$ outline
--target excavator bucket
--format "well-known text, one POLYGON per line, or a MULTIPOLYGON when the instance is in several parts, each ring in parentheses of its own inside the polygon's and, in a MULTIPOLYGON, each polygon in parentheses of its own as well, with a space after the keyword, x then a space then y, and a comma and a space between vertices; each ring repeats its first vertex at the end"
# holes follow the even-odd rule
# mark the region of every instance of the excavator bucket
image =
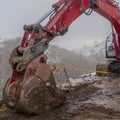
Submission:
POLYGON ((33 61, 28 65, 26 70, 21 72, 18 72, 14 70, 11 78, 8 79, 4 87, 3 93, 3 97, 4 101, 7 106, 20 112, 25 112, 33 114, 39 114, 50 110, 61 105, 65 102, 66 98, 64 92, 56 87, 56 85, 53 74, 51 69, 48 64, 47 66, 45 59, 45 56, 41 55, 43 56, 41 56, 33 61))

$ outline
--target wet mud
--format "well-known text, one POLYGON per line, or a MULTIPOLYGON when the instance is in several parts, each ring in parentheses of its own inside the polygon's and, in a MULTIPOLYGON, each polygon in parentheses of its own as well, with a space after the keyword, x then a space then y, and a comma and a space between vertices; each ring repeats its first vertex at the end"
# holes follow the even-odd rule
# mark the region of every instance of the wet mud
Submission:
POLYGON ((64 90, 64 91, 66 95, 66 101, 63 105, 48 112, 40 114, 41 115, 32 115, 23 113, 19 113, 13 110, 9 109, 5 110, 0 112, 0 120, 120 120, 120 78, 104 77, 103 76, 102 80, 92 81, 94 82, 90 83, 81 84, 78 86, 72 87, 68 89, 64 90))

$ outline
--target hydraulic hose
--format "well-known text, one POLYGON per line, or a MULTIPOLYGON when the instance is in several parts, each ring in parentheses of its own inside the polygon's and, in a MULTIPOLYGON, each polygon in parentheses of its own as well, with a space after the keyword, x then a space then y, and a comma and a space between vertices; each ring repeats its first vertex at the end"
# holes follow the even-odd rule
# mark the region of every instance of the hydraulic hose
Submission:
POLYGON ((86 12, 84 5, 82 0, 80 0, 81 5, 84 13, 87 15, 91 15, 93 11, 93 9, 89 8, 90 9, 86 12))

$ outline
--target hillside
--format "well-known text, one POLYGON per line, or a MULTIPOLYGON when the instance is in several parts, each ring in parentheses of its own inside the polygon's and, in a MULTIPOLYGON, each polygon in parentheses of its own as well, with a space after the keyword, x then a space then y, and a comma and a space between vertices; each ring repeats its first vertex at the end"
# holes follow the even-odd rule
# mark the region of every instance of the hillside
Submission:
POLYGON ((76 51, 76 53, 80 52, 86 56, 97 55, 97 56, 100 55, 104 55, 105 53, 105 41, 101 41, 103 42, 97 43, 93 46, 91 47, 87 47, 86 45, 82 48, 76 51))
MULTIPOLYGON (((48 57, 48 63, 50 64, 54 64, 54 63, 60 66, 70 67, 75 68, 77 67, 85 69, 91 69, 95 70, 95 65, 96 67, 97 62, 103 61, 104 59, 104 44, 103 42, 100 44, 98 44, 93 47, 89 47, 85 46, 84 48, 79 49, 79 51, 70 51, 64 48, 61 48, 54 45, 49 44, 49 49, 45 52, 48 57), (89 62, 88 60, 89 58, 89 62)), ((2 81, 6 81, 10 75, 11 73, 11 68, 8 62, 8 60, 12 50, 17 46, 20 44, 21 38, 18 38, 14 39, 6 40, 0 43, 0 74, 0 78, 2 81)), ((75 77, 75 78, 79 76, 80 72, 80 71, 73 71, 68 73, 70 77, 75 77)))

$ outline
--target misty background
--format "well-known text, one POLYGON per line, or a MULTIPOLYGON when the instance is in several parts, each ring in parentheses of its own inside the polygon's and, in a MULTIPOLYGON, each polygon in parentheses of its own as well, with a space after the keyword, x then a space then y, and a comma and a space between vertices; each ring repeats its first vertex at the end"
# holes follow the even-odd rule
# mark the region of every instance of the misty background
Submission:
MULTIPOLYGON (((43 15, 48 11, 49 11, 54 3, 58 1, 56 0, 43 0, 45 1, 37 0, 9 0, 11 1, 5 0, 0 0, 0 38, 3 40, 10 38, 13 38, 23 36, 24 31, 23 30, 23 25, 26 24, 30 24, 34 23, 43 15)), ((109 21, 96 13, 94 11, 91 16, 82 15, 77 19, 73 23, 70 27, 68 33, 62 37, 58 37, 54 39, 51 43, 58 46, 66 48, 70 50, 78 49, 85 44, 86 44, 89 46, 95 45, 94 44, 95 41, 100 42, 105 40, 108 35, 110 34, 111 30, 111 24, 108 22, 109 21)), ((117 2, 120 1, 120 0, 116 0, 117 2)))

